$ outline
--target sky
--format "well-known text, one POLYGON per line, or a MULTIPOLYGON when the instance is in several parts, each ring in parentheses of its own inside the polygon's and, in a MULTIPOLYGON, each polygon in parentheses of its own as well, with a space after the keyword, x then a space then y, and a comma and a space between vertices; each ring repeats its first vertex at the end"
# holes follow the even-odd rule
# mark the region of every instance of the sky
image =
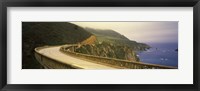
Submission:
POLYGON ((125 36, 131 40, 138 41, 136 42, 149 43, 178 43, 178 21, 166 21, 146 22, 142 21, 144 22, 70 22, 72 23, 83 27, 87 27, 97 29, 110 29, 115 31, 125 36))

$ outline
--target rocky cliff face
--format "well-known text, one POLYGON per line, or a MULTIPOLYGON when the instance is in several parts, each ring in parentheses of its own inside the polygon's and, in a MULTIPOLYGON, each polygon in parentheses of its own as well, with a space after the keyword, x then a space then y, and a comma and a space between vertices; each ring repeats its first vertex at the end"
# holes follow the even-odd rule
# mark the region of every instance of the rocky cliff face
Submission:
POLYGON ((132 61, 137 62, 139 61, 139 59, 136 55, 136 54, 133 50, 133 49, 129 47, 124 45, 119 45, 121 46, 114 45, 110 43, 106 42, 101 42, 103 43, 90 44, 92 45, 88 44, 79 46, 75 48, 75 52, 80 53, 91 55, 103 57, 114 58, 119 59, 132 61))
POLYGON ((80 43, 81 44, 83 45, 88 44, 94 44, 96 41, 96 36, 92 35, 90 37, 80 43))

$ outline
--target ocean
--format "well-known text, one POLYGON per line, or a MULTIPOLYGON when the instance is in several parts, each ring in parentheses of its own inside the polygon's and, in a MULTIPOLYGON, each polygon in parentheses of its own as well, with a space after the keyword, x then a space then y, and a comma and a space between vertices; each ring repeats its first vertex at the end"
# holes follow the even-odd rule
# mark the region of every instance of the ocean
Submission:
POLYGON ((149 49, 149 50, 141 52, 137 52, 137 56, 139 57, 141 62, 155 64, 163 65, 167 66, 171 66, 178 67, 178 51, 174 51, 177 49, 178 49, 178 43, 145 43, 151 46, 152 48, 149 49))

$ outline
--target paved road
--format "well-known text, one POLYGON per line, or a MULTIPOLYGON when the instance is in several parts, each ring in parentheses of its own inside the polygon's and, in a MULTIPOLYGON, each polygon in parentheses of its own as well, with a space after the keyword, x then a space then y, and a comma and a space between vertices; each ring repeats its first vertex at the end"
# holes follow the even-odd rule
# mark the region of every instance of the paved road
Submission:
POLYGON ((64 63, 69 64, 80 67, 80 68, 89 69, 117 69, 115 68, 99 64, 93 63, 86 61, 76 58, 73 57, 69 55, 65 54, 64 54, 61 52, 59 50, 61 46, 57 46, 59 47, 52 47, 46 48, 39 50, 39 52, 49 57, 50 58, 56 59, 56 60, 61 62, 64 63))

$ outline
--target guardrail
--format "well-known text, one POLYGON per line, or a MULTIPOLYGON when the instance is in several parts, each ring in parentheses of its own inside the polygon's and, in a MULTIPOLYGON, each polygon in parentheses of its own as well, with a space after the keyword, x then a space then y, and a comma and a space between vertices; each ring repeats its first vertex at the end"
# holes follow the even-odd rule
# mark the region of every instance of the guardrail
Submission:
POLYGON ((73 69, 84 69, 73 65, 60 62, 55 59, 49 57, 39 52, 39 50, 46 48, 53 47, 57 47, 55 46, 44 46, 42 47, 38 47, 34 49, 35 53, 35 57, 42 66, 46 69, 70 69, 68 68, 73 69))
POLYGON ((69 46, 67 47, 62 47, 61 46, 60 51, 69 55, 81 58, 88 59, 92 61, 97 63, 101 63, 106 64, 113 65, 126 68, 133 69, 178 69, 175 67, 167 66, 152 64, 146 63, 136 62, 132 62, 125 60, 116 59, 112 58, 109 58, 97 56, 84 54, 80 53, 72 52, 69 50, 67 50, 73 47, 76 47, 74 46, 69 46))

